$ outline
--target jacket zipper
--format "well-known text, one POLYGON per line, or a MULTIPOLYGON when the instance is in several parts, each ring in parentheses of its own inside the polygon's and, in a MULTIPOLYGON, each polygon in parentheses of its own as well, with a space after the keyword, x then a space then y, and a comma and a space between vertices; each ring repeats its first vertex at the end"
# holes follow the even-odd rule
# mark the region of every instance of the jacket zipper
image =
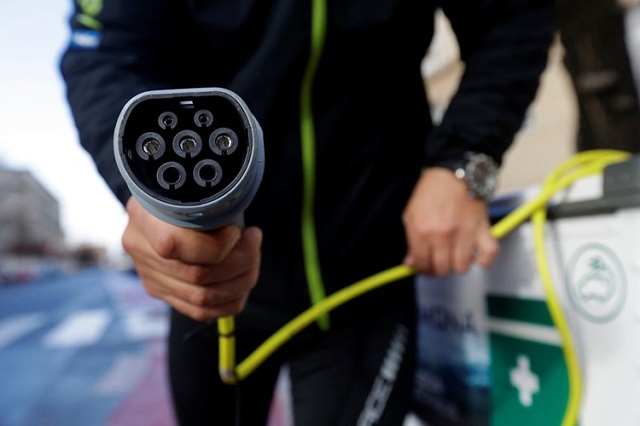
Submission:
MULTIPOLYGON (((302 81, 300 97, 300 130, 303 171, 303 193, 301 219, 301 231, 305 271, 311 303, 315 305, 326 297, 318 255, 318 248, 314 217, 315 177, 315 149, 316 145, 315 130, 312 107, 312 91, 314 78, 324 45, 326 29, 326 0, 312 0, 310 50, 309 60, 302 81)), ((329 329, 329 314, 324 314, 317 319, 318 326, 323 330, 329 329)))

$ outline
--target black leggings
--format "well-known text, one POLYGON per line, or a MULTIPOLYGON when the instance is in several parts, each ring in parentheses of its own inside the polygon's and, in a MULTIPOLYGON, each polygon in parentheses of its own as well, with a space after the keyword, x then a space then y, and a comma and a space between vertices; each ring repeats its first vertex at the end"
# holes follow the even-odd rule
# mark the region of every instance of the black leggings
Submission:
MULTIPOLYGON (((402 425, 406 414, 411 409, 415 361, 415 308, 412 291, 395 304, 384 303, 333 323, 329 331, 319 331, 313 324, 273 354, 261 365, 237 385, 224 385, 218 377, 218 346, 215 324, 203 329, 201 325, 173 310, 169 346, 169 372, 176 416, 181 426, 215 425, 228 426, 242 425, 251 426, 266 425, 277 379, 282 365, 287 364, 290 375, 294 425, 307 426, 402 425)), ((240 362, 285 322, 284 318, 279 319, 271 312, 248 304, 246 310, 236 318, 236 360, 240 362)))

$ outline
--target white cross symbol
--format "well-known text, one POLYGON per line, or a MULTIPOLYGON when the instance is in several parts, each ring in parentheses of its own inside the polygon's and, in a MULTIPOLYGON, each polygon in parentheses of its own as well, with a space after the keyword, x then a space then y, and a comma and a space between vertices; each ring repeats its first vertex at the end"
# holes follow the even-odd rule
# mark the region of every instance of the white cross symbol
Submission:
POLYGON ((524 355, 519 355, 517 358, 517 366, 510 370, 510 383, 518 390, 519 400, 523 406, 528 407, 533 403, 533 394, 538 392, 540 389, 538 376, 531 372, 529 358, 524 355))

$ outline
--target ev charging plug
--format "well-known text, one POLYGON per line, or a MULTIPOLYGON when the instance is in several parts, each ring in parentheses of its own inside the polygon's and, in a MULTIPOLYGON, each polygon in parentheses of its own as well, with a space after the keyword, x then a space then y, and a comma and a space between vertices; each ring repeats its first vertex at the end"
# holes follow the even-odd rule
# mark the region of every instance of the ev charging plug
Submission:
POLYGON ((149 91, 141 93, 130 100, 119 114, 114 134, 114 152, 118 168, 132 194, 148 212, 164 221, 178 226, 203 230, 212 229, 231 223, 244 227, 243 213, 254 197, 260 184, 264 168, 264 153, 262 129, 244 102, 237 94, 223 88, 203 88, 149 91))

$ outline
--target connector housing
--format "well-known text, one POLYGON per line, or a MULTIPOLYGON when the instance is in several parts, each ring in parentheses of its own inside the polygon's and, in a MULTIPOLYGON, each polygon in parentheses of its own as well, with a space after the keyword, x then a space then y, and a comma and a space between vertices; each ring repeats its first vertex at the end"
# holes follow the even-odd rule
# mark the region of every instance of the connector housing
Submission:
POLYGON ((212 229, 232 222, 243 226, 242 214, 257 192, 264 171, 264 147, 261 127, 242 99, 230 90, 219 88, 148 91, 135 96, 124 107, 117 122, 114 135, 114 153, 119 170, 133 195, 143 207, 160 219, 178 226, 200 229, 212 229))

